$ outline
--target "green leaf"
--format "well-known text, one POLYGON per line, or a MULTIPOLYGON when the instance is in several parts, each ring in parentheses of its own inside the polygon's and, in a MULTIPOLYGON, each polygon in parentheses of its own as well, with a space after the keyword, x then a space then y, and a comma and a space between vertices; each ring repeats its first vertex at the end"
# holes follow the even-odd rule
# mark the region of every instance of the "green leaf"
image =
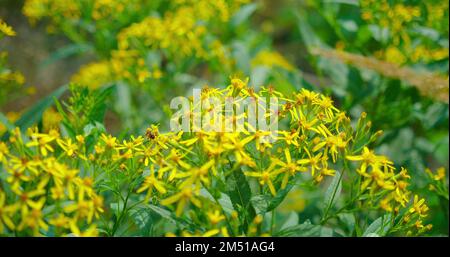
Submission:
POLYGON ((250 3, 252 4, 248 4, 239 9, 239 11, 232 17, 231 21, 231 25, 234 27, 236 27, 243 23, 244 21, 248 20, 250 16, 254 13, 258 6, 258 4, 256 3, 250 3))
POLYGON ((387 214, 377 219, 373 222, 368 227, 363 234, 364 237, 368 236, 371 234, 376 234, 380 236, 384 236, 389 230, 391 226, 392 216, 391 214, 387 214))
POLYGON ((251 201, 251 202, 255 209, 256 213, 260 214, 264 214, 266 213, 268 208, 268 204, 270 200, 270 196, 268 195, 260 194, 262 195, 258 195, 252 196, 251 201))
MULTIPOLYGON (((233 205, 228 195, 221 193, 218 199, 217 200, 218 202, 221 206, 225 213, 230 214, 234 209, 233 210, 233 205)), ((203 188, 202 190, 201 188, 200 194, 206 198, 214 202, 215 201, 216 201, 212 195, 207 190, 203 188)))
POLYGON ((98 93, 97 91, 95 97, 95 101, 93 109, 89 111, 89 120, 91 121, 95 121, 101 123, 102 123, 105 115, 107 105, 106 104, 106 100, 112 93, 115 90, 116 86, 112 85, 102 89, 98 93))
POLYGON ((324 3, 332 3, 345 4, 350 5, 359 6, 359 4, 358 0, 325 0, 324 3))
POLYGON ((275 236, 285 237, 290 236, 308 237, 309 236, 320 236, 322 228, 321 226, 312 224, 309 220, 308 220, 304 222, 304 223, 286 228, 279 231, 275 233, 275 236))
POLYGON ((55 51, 47 58, 43 61, 42 66, 44 67, 53 63, 61 59, 63 59, 77 54, 84 53, 93 49, 92 48, 89 44, 78 43, 74 43, 76 44, 71 44, 67 46, 65 46, 55 51))
POLYGON ((325 227, 321 227, 320 233, 320 237, 332 237, 333 235, 333 229, 331 228, 325 227))
POLYGON ((355 230, 355 226, 356 222, 355 219, 354 214, 350 213, 339 213, 338 216, 339 220, 344 224, 346 228, 349 233, 348 236, 351 236, 353 231, 355 230))
POLYGON ((268 205, 267 212, 272 210, 279 206, 289 192, 295 184, 295 180, 294 180, 290 183, 288 183, 284 189, 278 191, 276 195, 270 201, 268 205))
POLYGON ((291 211, 289 214, 289 215, 285 220, 285 221, 281 227, 280 230, 286 229, 290 227, 292 227, 298 225, 299 220, 299 216, 298 215, 295 211, 291 211))
POLYGON ((306 11, 302 10, 298 10, 298 12, 296 12, 297 23, 302 39, 306 46, 309 51, 316 47, 324 47, 325 45, 320 38, 319 38, 310 25, 307 19, 306 11))
POLYGON ((230 198, 234 208, 242 215, 243 223, 242 231, 247 231, 248 225, 253 219, 256 215, 255 210, 251 202, 251 196, 252 196, 250 187, 247 181, 245 176, 240 168, 238 168, 231 173, 226 179, 226 185, 228 190, 228 194, 230 198))
POLYGON ((158 206, 150 204, 144 204, 146 205, 142 205, 142 207, 150 210, 156 213, 161 216, 161 217, 166 219, 172 223, 175 224, 180 224, 187 225, 187 224, 184 220, 177 217, 173 213, 168 210, 162 208, 158 206))
POLYGON ((326 213, 333 206, 335 198, 336 199, 338 199, 342 189, 342 184, 341 173, 337 170, 336 173, 334 177, 326 191, 324 198, 324 206, 326 213))

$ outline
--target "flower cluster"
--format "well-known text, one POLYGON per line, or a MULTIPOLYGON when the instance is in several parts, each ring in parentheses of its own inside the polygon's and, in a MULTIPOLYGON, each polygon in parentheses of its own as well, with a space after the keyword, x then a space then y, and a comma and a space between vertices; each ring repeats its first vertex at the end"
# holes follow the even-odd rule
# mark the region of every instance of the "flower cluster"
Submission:
MULTIPOLYGON (((263 225, 266 212, 276 198, 283 199, 298 179, 318 185, 328 177, 338 176, 342 180, 347 175, 350 183, 355 185, 354 195, 343 209, 358 205, 362 214, 365 209, 392 214, 402 219, 393 230, 407 229, 414 234, 420 234, 431 227, 421 224, 428 210, 423 200, 415 196, 414 201, 410 203, 411 192, 407 189, 409 176, 404 168, 398 173, 393 163, 384 156, 377 155, 368 148, 368 144, 374 141, 379 133, 370 134, 370 124, 363 113, 354 130, 345 113, 337 109, 329 97, 304 89, 290 96, 284 95, 271 87, 264 88, 259 92, 248 86, 246 82, 234 77, 226 89, 202 88, 202 98, 213 96, 221 98, 228 96, 265 98, 276 97, 282 100, 277 113, 266 113, 267 117, 275 114, 283 127, 273 133, 255 129, 248 122, 244 122, 244 132, 176 132, 161 133, 157 126, 152 125, 144 135, 122 140, 102 132, 97 138, 90 135, 78 135, 73 138, 61 137, 55 129, 45 134, 29 129, 28 138, 23 139, 18 130, 13 131, 9 144, 1 143, 0 160, 5 171, 4 181, 7 185, 2 194, 1 220, 10 231, 39 233, 62 234, 70 231, 75 234, 96 233, 95 226, 88 227, 92 220, 104 214, 103 199, 110 199, 106 192, 117 194, 122 202, 116 222, 122 221, 124 213, 135 207, 149 204, 160 211, 167 208, 179 222, 177 228, 166 229, 167 235, 201 235, 206 236, 223 235, 267 235, 271 233, 263 225), (250 195, 257 195, 266 201, 266 207, 256 207, 250 195), (348 160, 358 165, 354 170, 348 160), (226 209, 223 201, 232 203, 226 209), (262 139, 273 136, 273 141, 262 139), (126 196, 121 195, 125 186, 126 196)), ((233 115, 229 121, 223 112, 219 118, 236 126, 239 119, 246 119, 249 114, 233 115)), ((118 227, 117 223, 110 229, 108 225, 101 229, 113 235, 118 227)))
POLYGON ((57 130, 52 130, 47 134, 38 132, 30 129, 25 137, 18 129, 14 129, 9 139, 9 143, 0 142, 0 161, 2 168, 0 195, 0 234, 31 235, 38 236, 43 234, 48 235, 62 235, 70 233, 74 235, 94 236, 98 234, 96 227, 92 222, 103 212, 103 200, 101 196, 97 195, 93 188, 93 179, 87 176, 81 177, 79 169, 73 168, 73 164, 69 161, 64 163, 59 159, 65 154, 71 154, 70 149, 84 146, 83 137, 77 137, 78 142, 62 139, 57 130))
POLYGON ((419 62, 428 63, 448 58, 448 47, 444 47, 437 44, 430 44, 430 40, 416 36, 412 31, 420 25, 425 25, 439 33, 448 34, 448 29, 437 21, 443 21, 445 15, 448 19, 448 1, 431 1, 413 5, 407 5, 400 1, 389 1, 385 0, 381 1, 365 0, 361 2, 361 12, 362 18, 371 24, 376 24, 380 26, 380 29, 388 29, 389 34, 391 39, 388 47, 377 52, 376 56, 392 63, 403 64, 408 62, 417 63, 419 62))
POLYGON ((165 59, 182 61, 192 58, 217 61, 226 68, 232 64, 228 57, 228 51, 217 36, 213 35, 214 27, 229 21, 232 14, 248 0, 192 1, 187 0, 179 1, 173 1, 164 9, 159 1, 144 1, 140 0, 124 1, 99 0, 87 2, 78 0, 66 5, 59 1, 45 0, 27 0, 24 7, 24 14, 32 21, 40 20, 46 17, 50 19, 49 27, 51 31, 59 31, 63 33, 76 43, 83 43, 92 42, 95 50, 101 60, 86 65, 73 77, 73 82, 88 85, 92 88, 114 81, 126 81, 132 84, 140 84, 149 79, 160 79, 164 74, 163 62, 165 59), (71 21, 82 18, 95 29, 88 29, 80 24, 71 21), (116 20, 115 25, 111 25, 110 19, 116 20), (149 54, 160 57, 149 59, 149 54), (154 15, 148 16, 152 11, 154 15))

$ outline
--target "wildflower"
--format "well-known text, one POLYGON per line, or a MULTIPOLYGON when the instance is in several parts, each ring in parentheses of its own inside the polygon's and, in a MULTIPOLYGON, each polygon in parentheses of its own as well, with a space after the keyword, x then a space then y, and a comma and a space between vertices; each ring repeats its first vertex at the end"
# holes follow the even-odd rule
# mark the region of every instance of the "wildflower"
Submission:
POLYGON ((367 176, 366 170, 368 166, 369 165, 377 163, 380 161, 380 158, 378 157, 371 151, 366 147, 364 147, 363 152, 361 155, 353 155, 355 156, 350 155, 346 156, 346 159, 352 161, 362 161, 361 167, 358 169, 358 173, 359 173, 364 176, 367 176))
POLYGON ((183 178, 188 177, 187 179, 183 181, 180 185, 180 187, 183 187, 187 185, 201 185, 199 184, 204 183, 209 186, 210 182, 210 181, 208 177, 208 171, 215 165, 215 161, 214 160, 210 160, 210 161, 206 163, 200 167, 195 167, 190 169, 189 171, 179 174, 176 175, 177 178, 183 178))
POLYGON ((437 174, 433 176, 433 179, 437 181, 442 180, 445 178, 446 173, 445 168, 441 167, 442 168, 437 169, 437 174))
POLYGON ((64 211, 67 213, 75 213, 74 218, 75 222, 81 219, 86 219, 88 223, 91 223, 94 212, 92 211, 93 205, 92 201, 88 199, 89 200, 85 200, 85 196, 84 193, 78 193, 78 198, 76 202, 71 204, 64 207, 64 211))
POLYGON ((15 36, 16 34, 16 32, 7 24, 1 19, 0 20, 0 33, 1 31, 4 35, 9 36, 15 36))
POLYGON ((6 158, 9 153, 9 151, 8 147, 4 142, 0 142, 0 163, 6 162, 7 159, 6 158))
POLYGON ((216 225, 217 224, 221 221, 225 219, 225 216, 221 214, 219 210, 215 210, 214 212, 210 211, 211 212, 207 212, 207 215, 212 225, 216 225))
POLYGON ((224 144, 224 147, 228 150, 233 150, 234 153, 237 161, 239 163, 245 162, 249 163, 253 163, 252 160, 245 150, 245 145, 247 144, 255 138, 251 136, 249 136, 241 140, 238 139, 234 136, 229 136, 229 138, 231 142, 229 143, 224 144))
POLYGON ((64 151, 68 156, 72 157, 76 155, 76 151, 78 150, 78 146, 76 144, 72 143, 72 139, 68 138, 70 139, 65 140, 59 139, 57 139, 57 142, 59 145, 64 151))
POLYGON ((50 224, 58 228, 69 228, 70 218, 62 214, 59 214, 59 215, 49 220, 49 224, 50 224))
POLYGON ((308 149, 306 147, 305 150, 308 156, 308 158, 301 159, 297 161, 298 164, 302 164, 303 165, 308 164, 311 168, 311 173, 313 177, 314 175, 316 170, 320 170, 320 167, 317 165, 319 165, 322 158, 323 158, 323 154, 321 153, 316 154, 315 156, 311 155, 308 149))
POLYGON ((101 139, 105 144, 105 145, 111 149, 114 149, 116 146, 117 145, 116 140, 117 140, 116 138, 111 136, 111 135, 102 134, 100 137, 101 139))
POLYGON ((71 221, 73 222, 70 222, 70 229, 73 235, 79 237, 94 237, 98 235, 98 231, 97 228, 95 224, 93 224, 84 231, 81 231, 78 226, 77 226, 75 221, 71 221))
POLYGON ((272 181, 274 176, 278 175, 277 174, 271 170, 263 170, 265 171, 257 172, 245 172, 244 174, 247 176, 254 177, 258 178, 261 185, 263 186, 267 184, 272 195, 276 196, 276 191, 272 181))
POLYGON ((39 229, 48 230, 48 225, 43 218, 42 208, 43 208, 45 202, 45 198, 42 198, 36 202, 31 202, 33 201, 29 201, 30 209, 28 208, 22 209, 22 222, 18 225, 17 229, 20 231, 24 230, 25 228, 29 228, 34 232, 32 233, 36 236, 40 235, 39 230, 39 229))
POLYGON ((285 188, 288 182, 290 177, 296 175, 296 172, 301 171, 307 171, 307 168, 303 167, 297 162, 292 160, 289 150, 286 147, 284 151, 285 154, 286 162, 280 161, 282 160, 277 160, 277 165, 281 167, 281 169, 276 173, 280 173, 284 172, 285 174, 283 178, 281 186, 281 190, 285 188))
POLYGON ((254 58, 251 63, 254 66, 262 65, 265 66, 272 68, 273 67, 280 67, 285 69, 286 70, 291 71, 295 70, 294 66, 285 59, 280 53, 274 51, 270 51, 264 50, 260 52, 259 52, 254 58))
POLYGON ((150 198, 152 193, 153 189, 155 189, 161 194, 165 194, 167 191, 164 186, 164 184, 155 177, 155 172, 153 164, 150 169, 150 175, 146 176, 142 186, 135 192, 140 193, 146 190, 147 190, 146 201, 150 198))
POLYGON ((14 213, 15 213, 17 205, 7 205, 6 200, 6 194, 0 190, 0 233, 3 233, 4 229, 4 225, 5 226, 11 230, 15 230, 15 225, 12 220, 11 218, 14 213))
POLYGON ((180 216, 185 206, 188 202, 190 202, 196 206, 196 207, 201 208, 202 205, 200 200, 194 195, 198 195, 198 190, 195 188, 190 187, 192 186, 187 186, 183 188, 182 187, 181 192, 180 192, 173 195, 161 201, 162 206, 163 205, 170 205, 176 202, 178 202, 175 214, 176 213, 177 216, 180 216))
POLYGON ((424 204, 425 200, 423 198, 419 200, 419 199, 418 195, 415 195, 414 198, 413 206, 409 209, 409 213, 413 214, 414 213, 420 214, 418 215, 421 217, 425 217, 428 215, 426 214, 429 209, 427 205, 424 204))
POLYGON ((27 147, 37 146, 43 156, 47 156, 49 151, 50 152, 54 152, 54 148, 49 144, 57 138, 49 134, 40 134, 36 133, 32 135, 32 141, 26 144, 27 147))

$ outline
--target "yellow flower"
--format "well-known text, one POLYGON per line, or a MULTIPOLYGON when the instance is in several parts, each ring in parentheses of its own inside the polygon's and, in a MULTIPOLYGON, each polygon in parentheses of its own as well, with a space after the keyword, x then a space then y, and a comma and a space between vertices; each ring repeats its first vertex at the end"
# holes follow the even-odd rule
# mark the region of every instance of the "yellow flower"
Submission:
POLYGON ((373 151, 371 151, 366 147, 364 147, 361 155, 348 155, 347 154, 346 159, 352 161, 362 161, 361 167, 357 170, 360 174, 364 176, 369 176, 366 172, 368 165, 374 164, 380 161, 380 158, 373 153, 373 151))
POLYGON ((116 147, 117 143, 117 139, 114 137, 110 135, 102 134, 100 137, 102 141, 106 144, 106 146, 112 149, 116 147))
POLYGON ((16 32, 11 28, 13 27, 8 26, 8 24, 1 19, 0 20, 0 33, 1 31, 4 35, 9 36, 15 36, 16 34, 16 32))
POLYGON ((163 205, 170 205, 176 202, 178 202, 176 210, 176 216, 180 216, 185 206, 189 201, 200 209, 202 205, 200 200, 195 196, 198 195, 198 189, 194 188, 190 186, 185 186, 187 187, 182 188, 180 192, 173 195, 161 201, 162 206, 163 205))
POLYGON ((437 169, 437 174, 433 176, 433 179, 437 181, 445 179, 446 172, 444 167, 440 167, 442 168, 437 169))
POLYGON ((420 199, 420 201, 418 195, 415 195, 414 198, 413 206, 409 209, 409 213, 414 214, 412 213, 416 213, 421 217, 426 217, 429 209, 427 205, 423 203, 425 203, 425 199, 420 199))
POLYGON ((47 156, 49 151, 50 152, 54 152, 54 150, 50 143, 56 139, 56 137, 52 135, 48 134, 44 134, 34 133, 32 136, 32 141, 27 143, 26 146, 28 147, 37 146, 43 156, 47 156))
POLYGON ((249 156, 245 150, 245 145, 247 144, 255 138, 253 136, 249 136, 241 140, 240 140, 235 136, 237 135, 231 135, 229 136, 230 142, 223 145, 228 150, 233 150, 234 153, 237 161, 237 163, 247 163, 252 165, 250 166, 254 166, 252 158, 249 156))
POLYGON ((215 210, 214 212, 211 211, 207 212, 207 215, 212 225, 216 225, 217 224, 221 221, 225 219, 225 216, 221 214, 222 213, 218 210, 215 210))
POLYGON ((57 142, 67 155, 67 156, 72 157, 76 156, 76 152, 78 149, 78 145, 73 143, 72 144, 72 139, 68 138, 69 139, 61 140, 63 139, 58 139, 57 142))
POLYGON ((78 195, 78 198, 76 202, 71 204, 64 207, 64 211, 67 213, 75 213, 74 220, 76 221, 86 219, 88 223, 91 223, 92 219, 94 215, 94 206, 92 201, 88 199, 89 200, 85 200, 85 195, 81 191, 78 195))
POLYGON ((286 70, 290 71, 294 71, 295 67, 279 53, 275 51, 272 51, 265 50, 261 51, 255 56, 251 62, 252 65, 255 66, 261 65, 266 66, 270 68, 275 67, 280 67, 286 70))
POLYGON ((80 230, 75 221, 71 221, 73 222, 70 222, 70 229, 72 233, 72 235, 79 237, 94 237, 98 236, 98 232, 97 228, 95 224, 93 224, 85 230, 83 231, 80 230))
POLYGON ((69 228, 70 218, 62 214, 57 214, 59 215, 55 217, 50 219, 48 223, 58 228, 69 228))
POLYGON ((21 223, 17 227, 20 232, 26 228, 30 228, 33 232, 33 235, 38 236, 40 235, 39 229, 42 229, 46 231, 48 230, 48 226, 44 219, 43 220, 43 215, 42 210, 45 203, 45 199, 43 196, 41 199, 36 202, 29 202, 30 208, 30 209, 26 208, 22 210, 22 219, 21 223))
POLYGON ((43 131, 46 132, 50 131, 52 129, 58 129, 60 124, 63 119, 62 115, 53 108, 49 108, 45 110, 42 117, 43 131))
POLYGON ((161 194, 165 194, 167 191, 164 186, 164 184, 155 177, 155 174, 154 165, 151 165, 150 170, 150 175, 146 176, 144 181, 140 188, 135 192, 140 193, 146 190, 147 190, 147 194, 145 198, 147 202, 150 199, 153 189, 155 189, 161 194))
POLYGON ((190 169, 189 171, 182 173, 176 175, 177 178, 183 178, 188 177, 186 180, 181 183, 179 187, 184 187, 188 185, 201 185, 202 182, 206 185, 210 185, 210 181, 208 177, 208 171, 215 165, 215 161, 216 160, 212 159, 200 167, 195 167, 190 169))
POLYGON ((266 170, 258 172, 244 172, 245 175, 250 177, 254 177, 258 178, 261 185, 265 185, 267 184, 272 195, 276 196, 276 190, 274 186, 272 181, 274 176, 276 176, 278 173, 269 169, 267 170, 266 170))
POLYGON ((276 165, 282 167, 275 173, 279 174, 284 172, 283 181, 282 179, 281 189, 283 189, 286 187, 290 177, 295 176, 298 171, 302 171, 304 172, 308 170, 306 167, 302 167, 299 162, 295 161, 293 161, 290 154, 289 149, 285 148, 284 150, 286 161, 286 162, 277 159, 276 161, 276 165))
POLYGON ((321 153, 316 154, 315 156, 311 155, 308 149, 306 148, 304 148, 308 156, 308 158, 301 159, 297 161, 298 164, 302 164, 303 165, 308 164, 311 169, 311 175, 314 176, 316 170, 320 170, 320 169, 319 165, 323 157, 323 154, 321 153))
POLYGON ((13 214, 14 214, 18 206, 14 205, 7 205, 6 200, 6 194, 0 190, 0 233, 3 233, 5 224, 10 230, 15 230, 15 226, 11 218, 13 214))

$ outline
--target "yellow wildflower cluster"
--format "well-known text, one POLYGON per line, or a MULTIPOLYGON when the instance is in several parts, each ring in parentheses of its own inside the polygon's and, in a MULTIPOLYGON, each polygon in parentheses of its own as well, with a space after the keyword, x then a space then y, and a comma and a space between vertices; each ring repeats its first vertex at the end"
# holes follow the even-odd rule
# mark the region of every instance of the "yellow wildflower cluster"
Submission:
MULTIPOLYGON (((73 82, 88 85, 92 88, 96 88, 109 82, 124 80, 132 84, 141 84, 148 79, 158 80, 164 75, 161 61, 148 61, 148 55, 153 49, 163 56, 158 59, 182 60, 193 57, 201 59, 216 60, 225 67, 229 67, 232 63, 228 56, 228 50, 219 40, 211 36, 211 26, 229 21, 231 16, 240 6, 248 1, 243 0, 197 1, 184 1, 174 1, 169 4, 170 8, 160 15, 142 16, 142 19, 130 24, 123 23, 124 27, 116 31, 109 29, 108 34, 113 36, 110 40, 117 40, 117 48, 110 49, 103 60, 91 63, 82 67, 78 73, 74 75, 73 82)), ((105 19, 110 19, 109 15, 102 13, 112 11, 117 14, 122 12, 116 10, 124 7, 123 1, 98 1, 93 1, 94 7, 106 5, 107 8, 98 8, 102 11, 95 12, 95 7, 92 15, 97 19, 96 24, 105 19)), ((31 18, 37 16, 25 11, 36 7, 31 1, 24 8, 26 15, 31 18)), ((131 6, 143 1, 137 0, 131 4, 127 2, 126 6, 131 6)), ((73 33, 69 31, 64 32, 70 37, 73 33)), ((50 12, 46 11, 46 15, 53 16, 50 12)), ((151 4, 147 3, 148 8, 152 8, 151 4)), ((143 7, 141 11, 143 14, 146 7, 143 7)), ((51 3, 58 1, 47 1, 51 3)), ((78 2, 77 6, 82 5, 78 2)))
POLYGON ((445 33, 445 28, 435 22, 436 20, 443 21, 442 17, 448 14, 448 1, 427 1, 422 4, 411 5, 407 5, 400 1, 390 1, 384 0, 380 1, 370 0, 364 0, 359 2, 361 3, 361 15, 363 19, 370 23, 379 25, 382 29, 387 28, 392 39, 386 48, 377 52, 376 56, 390 62, 398 64, 404 64, 408 62, 416 63, 423 62, 427 63, 448 58, 448 47, 425 44, 417 44, 410 31, 418 26, 416 25, 425 25, 437 29, 438 32, 445 33))
POLYGON ((448 183, 446 173, 446 171, 444 167, 440 167, 434 172, 427 168, 425 171, 428 176, 429 180, 429 190, 435 192, 440 196, 448 200, 449 194, 448 187, 448 183))
POLYGON ((146 10, 147 6, 151 6, 150 1, 142 0, 105 0, 85 1, 81 0, 71 1, 47 0, 26 0, 23 8, 23 12, 29 19, 33 23, 44 18, 48 18, 50 21, 53 29, 64 29, 60 26, 71 20, 79 19, 81 17, 87 18, 89 17, 98 22, 99 22, 98 26, 107 25, 105 24, 99 24, 114 20, 120 24, 128 17, 141 13, 146 10))
POLYGON ((51 19, 52 23, 57 24, 62 22, 66 19, 76 19, 81 16, 80 5, 77 1, 72 1, 68 2, 47 0, 27 0, 24 5, 23 11, 25 15, 29 18, 31 22, 35 23, 36 21, 41 19, 45 17, 49 17, 51 19), (52 14, 51 16, 48 14, 52 14))
MULTIPOLYGON (((208 24, 214 24, 218 17, 220 22, 226 22, 230 19, 230 15, 242 4, 247 1, 202 1, 174 1, 174 8, 167 12, 161 17, 155 16, 151 16, 122 30, 117 36, 118 40, 119 51, 116 55, 120 57, 128 56, 130 60, 124 62, 129 62, 134 59, 135 51, 142 49, 162 50, 170 57, 195 57, 200 59, 217 58, 223 62, 227 62, 224 52, 224 48, 219 40, 213 40, 209 42, 205 39, 208 34, 208 24)), ((147 77, 151 77, 151 74, 141 67, 136 72, 138 80, 142 80, 147 77)), ((114 62, 114 53, 113 56, 113 62, 121 66, 115 68, 115 70, 124 71, 123 58, 120 58, 118 62, 114 62)), ((138 62, 144 62, 139 59, 138 62)))
MULTIPOLYGON (((104 133, 99 136, 92 147, 87 147, 87 141, 83 135, 63 139, 56 130, 50 130, 47 134, 29 130, 27 139, 22 139, 19 130, 13 130, 9 145, 2 142, 0 149, 0 160, 6 172, 7 192, 3 193, 0 209, 3 224, 11 231, 29 231, 35 234, 48 230, 48 223, 58 229, 59 234, 71 233, 82 234, 80 227, 94 234, 96 228, 87 226, 103 212, 103 198, 96 193, 100 188, 94 186, 109 177, 125 176, 126 185, 140 202, 163 206, 174 212, 174 219, 189 220, 189 224, 170 232, 166 235, 238 236, 270 235, 262 226, 265 210, 256 210, 249 199, 242 199, 244 191, 270 199, 288 192, 299 176, 316 184, 330 177, 349 172, 349 178, 357 178, 349 183, 357 185, 357 193, 353 203, 361 206, 361 213, 367 208, 402 216, 402 227, 406 227, 415 235, 431 228, 421 224, 429 211, 423 200, 416 197, 410 207, 410 193, 407 188, 409 175, 405 169, 397 173, 393 163, 384 156, 377 155, 366 146, 376 138, 379 133, 370 134, 370 124, 363 114, 354 131, 346 114, 335 107, 329 97, 304 89, 290 96, 282 94, 271 87, 264 88, 259 92, 248 86, 247 82, 233 77, 229 86, 224 89, 203 87, 201 98, 205 99, 212 96, 220 98, 231 97, 265 99, 276 96, 279 100, 277 113, 271 113, 263 106, 267 116, 276 115, 283 127, 273 132, 261 131, 244 121, 242 132, 216 132, 210 131, 161 133, 157 126, 152 125, 144 135, 122 140, 104 133), (226 194, 232 202, 232 209, 225 209, 219 202, 224 200, 226 194), (354 173, 346 162, 350 161, 360 164, 354 173), (79 163, 82 169, 71 169, 67 163, 79 163), (267 136, 276 140, 267 141, 267 136)), ((237 120, 248 118, 248 112, 230 117, 221 112, 219 118, 237 127, 237 120)), ((195 115, 196 110, 193 104, 187 116, 195 115)), ((202 114, 208 113, 211 109, 201 110, 202 114)), ((123 210, 127 208, 125 199, 123 210)))
POLYGON ((112 77, 110 63, 106 61, 102 61, 98 62, 93 62, 85 65, 81 67, 79 71, 72 77, 71 81, 78 84, 87 85, 92 89, 95 89, 107 84, 112 81, 112 77))
POLYGON ((74 144, 70 140, 62 139, 57 131, 51 130, 47 135, 30 129, 27 133, 28 137, 23 135, 18 128, 10 133, 9 144, 0 141, 0 162, 3 169, 1 178, 0 199, 0 234, 14 233, 18 235, 67 235, 94 236, 98 234, 95 225, 90 225, 103 211, 103 199, 95 193, 93 186, 94 180, 90 177, 80 177, 78 169, 71 168, 67 163, 61 163, 57 154, 59 146, 67 154, 71 154, 70 149, 84 147, 82 137, 74 144))

